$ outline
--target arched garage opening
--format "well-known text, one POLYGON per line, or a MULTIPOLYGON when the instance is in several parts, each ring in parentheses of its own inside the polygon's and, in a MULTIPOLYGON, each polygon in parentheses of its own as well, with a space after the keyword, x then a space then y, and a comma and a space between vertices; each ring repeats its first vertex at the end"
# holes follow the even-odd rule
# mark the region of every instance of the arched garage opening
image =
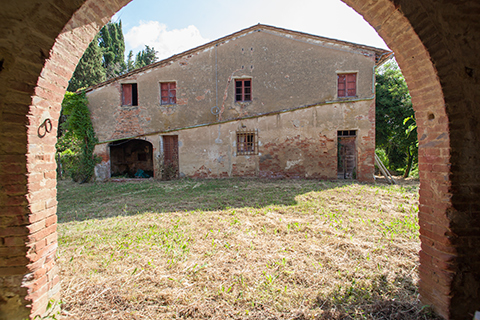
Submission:
MULTIPOLYGON (((409 86, 416 113, 419 137, 420 201, 419 215, 422 246, 420 254, 420 292, 424 303, 432 305, 439 314, 448 319, 470 319, 473 312, 480 309, 480 254, 479 247, 480 203, 477 195, 479 180, 475 169, 479 164, 480 114, 475 107, 480 100, 478 74, 479 64, 476 54, 479 48, 479 3, 473 0, 453 4, 448 1, 379 0, 374 2, 366 0, 344 0, 371 24, 394 52, 409 86)), ((5 319, 19 319, 43 313, 49 300, 59 298, 59 279, 54 257, 56 250, 56 169, 54 158, 57 122, 61 103, 69 78, 88 44, 96 33, 128 0, 96 1, 92 0, 63 3, 30 0, 25 2, 4 4, 0 48, 1 139, 0 164, 1 184, 0 260, 0 315, 5 319), (53 130, 43 137, 37 132, 48 118, 53 124, 53 130)))
POLYGON ((147 141, 139 139, 133 139, 131 140, 122 140, 110 143, 109 144, 111 169, 111 177, 143 178, 154 177, 153 151, 153 147, 151 143, 147 141))

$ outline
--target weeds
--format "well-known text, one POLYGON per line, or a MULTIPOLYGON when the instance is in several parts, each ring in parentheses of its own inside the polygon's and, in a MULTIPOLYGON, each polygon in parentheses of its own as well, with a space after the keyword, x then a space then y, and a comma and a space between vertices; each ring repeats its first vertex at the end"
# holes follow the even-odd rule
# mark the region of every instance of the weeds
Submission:
POLYGON ((128 319, 145 318, 164 319, 181 318, 264 319, 268 318, 329 319, 415 319, 434 319, 433 315, 421 310, 416 286, 419 243, 416 204, 418 198, 415 188, 291 180, 281 181, 233 180, 185 180, 164 182, 148 181, 140 183, 75 185, 67 183, 59 185, 59 263, 61 267, 65 299, 64 310, 70 314, 69 319, 128 319))

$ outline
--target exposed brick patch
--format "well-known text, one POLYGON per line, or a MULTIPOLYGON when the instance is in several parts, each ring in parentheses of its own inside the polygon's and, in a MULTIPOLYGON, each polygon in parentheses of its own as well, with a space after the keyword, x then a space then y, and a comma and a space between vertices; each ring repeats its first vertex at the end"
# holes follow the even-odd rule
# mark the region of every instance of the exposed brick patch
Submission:
POLYGON ((111 139, 117 139, 130 137, 134 136, 138 136, 144 134, 144 129, 142 129, 146 126, 141 124, 146 121, 141 115, 141 107, 122 107, 113 115, 116 120, 116 127, 111 139))
POLYGON ((336 141, 323 135, 319 135, 316 139, 308 138, 298 135, 281 141, 266 143, 262 148, 262 154, 259 161, 259 176, 267 178, 316 178, 337 179, 337 154, 336 141), (314 171, 305 168, 315 168, 314 171))
POLYGON ((194 178, 207 178, 211 177, 211 170, 209 169, 205 166, 200 166, 202 167, 198 168, 192 176, 194 178))

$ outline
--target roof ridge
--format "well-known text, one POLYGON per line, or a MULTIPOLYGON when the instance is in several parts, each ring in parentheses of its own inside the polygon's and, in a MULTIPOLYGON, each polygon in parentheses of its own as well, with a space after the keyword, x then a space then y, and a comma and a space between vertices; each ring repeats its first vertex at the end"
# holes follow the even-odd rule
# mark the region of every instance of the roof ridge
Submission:
MULTIPOLYGON (((373 51, 381 57, 392 52, 388 50, 366 45, 321 36, 303 32, 278 27, 259 23, 258 24, 248 27, 204 44, 190 49, 172 56, 148 65, 131 71, 116 77, 107 80, 79 91, 83 91, 88 92, 116 81, 147 70, 172 62, 183 57, 205 49, 209 47, 215 46, 227 40, 233 39, 246 34, 264 29, 276 32, 296 35, 303 37, 314 38, 318 40, 328 41, 346 45, 360 49, 364 49, 373 51)), ((380 63, 387 59, 391 55, 387 55, 387 57, 375 63, 380 63)))

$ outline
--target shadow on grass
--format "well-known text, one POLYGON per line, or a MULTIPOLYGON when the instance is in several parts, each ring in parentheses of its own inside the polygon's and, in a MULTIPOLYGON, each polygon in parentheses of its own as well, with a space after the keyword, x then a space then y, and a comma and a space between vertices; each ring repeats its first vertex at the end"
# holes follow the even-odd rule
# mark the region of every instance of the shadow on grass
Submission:
POLYGON ((408 320, 414 319, 437 320, 443 319, 434 314, 433 310, 428 306, 423 306, 418 299, 413 299, 410 297, 418 297, 417 287, 410 276, 398 275, 393 281, 388 281, 385 275, 377 275, 369 287, 364 287, 360 284, 351 283, 353 285, 340 288, 335 288, 332 293, 325 297, 318 297, 315 306, 322 310, 314 319, 333 319, 337 320, 358 319, 364 319, 381 320, 385 319, 408 320))
POLYGON ((352 183, 348 181, 283 180, 237 179, 228 179, 196 180, 186 179, 171 181, 158 181, 152 180, 79 184, 69 181, 59 181, 57 186, 58 212, 58 219, 60 223, 93 219, 99 219, 124 215, 130 215, 149 212, 204 211, 223 210, 233 208, 263 208, 271 205, 288 206, 296 204, 295 197, 301 194, 345 186, 352 183))
MULTIPOLYGON (((233 317, 233 319, 243 319, 256 320, 264 319, 327 320, 351 320, 356 319, 383 320, 442 320, 435 315, 429 306, 423 306, 418 299, 412 298, 418 296, 416 287, 409 276, 398 276, 394 282, 402 282, 400 286, 396 286, 388 281, 386 275, 378 275, 371 283, 368 288, 364 288, 360 283, 354 284, 350 287, 336 288, 329 294, 324 297, 318 297, 314 303, 305 308, 297 310, 274 311, 271 306, 260 303, 255 303, 255 307, 246 315, 242 317, 233 317)), ((209 319, 219 316, 218 311, 211 308, 205 308, 198 304, 195 308, 185 307, 179 310, 178 314, 180 319, 209 319)), ((232 319, 228 316, 224 319, 232 319)))

